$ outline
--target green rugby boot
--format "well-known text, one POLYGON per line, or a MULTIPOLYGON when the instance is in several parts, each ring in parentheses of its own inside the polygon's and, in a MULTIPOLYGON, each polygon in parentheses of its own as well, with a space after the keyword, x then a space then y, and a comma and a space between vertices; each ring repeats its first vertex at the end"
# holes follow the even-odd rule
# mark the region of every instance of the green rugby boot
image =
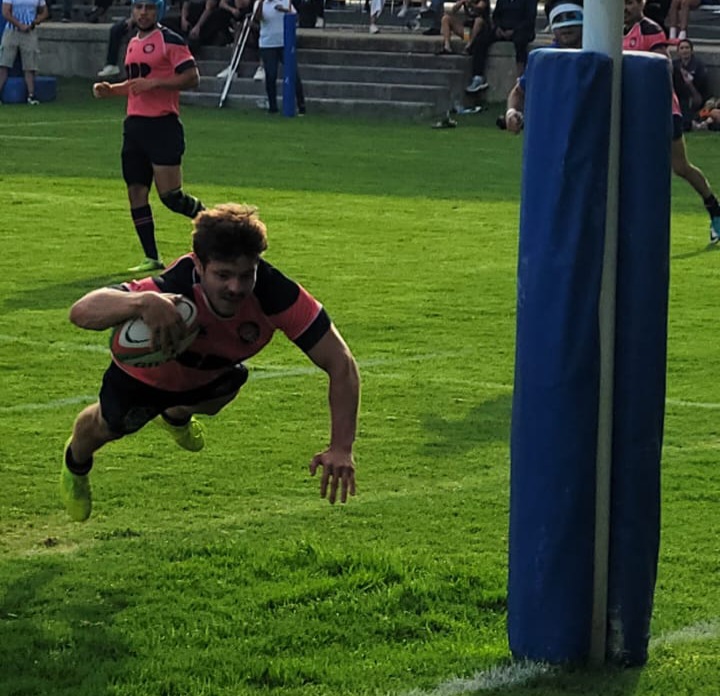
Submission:
POLYGON ((146 257, 141 263, 135 266, 128 268, 128 271, 134 273, 145 273, 164 269, 165 267, 164 263, 160 260, 146 257))
POLYGON ((77 522, 81 522, 85 521, 90 517, 92 508, 91 493, 91 488, 89 479, 89 475, 76 475, 69 470, 65 462, 65 453, 70 445, 71 437, 67 442, 63 451, 63 457, 60 481, 60 493, 67 512, 71 519, 77 522))
POLYGON ((169 423, 161 416, 155 419, 161 427, 171 434, 173 438, 179 446, 189 451, 196 452, 202 450, 205 444, 204 429, 201 423, 192 415, 190 419, 186 425, 176 426, 169 423))

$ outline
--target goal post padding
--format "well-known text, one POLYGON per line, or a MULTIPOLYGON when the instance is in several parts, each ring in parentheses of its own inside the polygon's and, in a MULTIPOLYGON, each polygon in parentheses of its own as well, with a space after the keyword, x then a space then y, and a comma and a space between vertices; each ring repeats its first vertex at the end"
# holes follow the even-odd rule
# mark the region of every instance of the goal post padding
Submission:
POLYGON ((516 354, 511 433, 511 479, 508 608, 508 631, 511 651, 518 658, 557 662, 584 660, 589 649, 593 596, 594 514, 600 359, 598 318, 605 232, 612 75, 612 62, 604 54, 570 50, 544 49, 531 52, 526 74, 524 143, 518 268, 516 354))
POLYGON ((665 404, 671 177, 670 150, 672 126, 671 115, 671 93, 667 59, 654 55, 627 52, 623 58, 622 116, 616 309, 616 327, 608 604, 608 659, 621 664, 638 665, 646 662, 660 539, 660 466, 665 404))

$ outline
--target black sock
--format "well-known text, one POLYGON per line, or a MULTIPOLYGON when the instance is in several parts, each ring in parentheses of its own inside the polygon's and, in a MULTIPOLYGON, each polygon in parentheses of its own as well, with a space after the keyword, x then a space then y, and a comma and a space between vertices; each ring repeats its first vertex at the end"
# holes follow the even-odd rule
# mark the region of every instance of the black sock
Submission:
POLYGON ((182 427, 186 425, 190 422, 191 416, 189 416, 183 419, 172 418, 164 413, 160 414, 164 420, 169 424, 175 427, 182 427))
POLYGON ((704 204, 711 218, 720 217, 720 204, 714 194, 711 194, 708 198, 704 199, 704 204))
POLYGON ((91 457, 87 462, 81 463, 76 461, 72 453, 71 447, 68 445, 65 451, 65 462, 68 469, 75 475, 87 475, 93 467, 93 458, 91 457))
POLYGON ((158 250, 156 244, 154 222, 150 204, 149 205, 131 209, 131 214, 136 231, 145 255, 147 258, 159 260, 158 250))

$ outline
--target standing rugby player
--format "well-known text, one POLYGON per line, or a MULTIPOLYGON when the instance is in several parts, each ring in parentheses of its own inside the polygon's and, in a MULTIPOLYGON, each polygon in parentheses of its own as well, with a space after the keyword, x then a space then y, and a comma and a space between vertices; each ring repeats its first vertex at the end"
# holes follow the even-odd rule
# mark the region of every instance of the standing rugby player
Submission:
MULTIPOLYGON (((687 181, 702 198, 711 220, 710 229, 710 244, 716 244, 720 239, 720 205, 702 171, 688 160, 683 130, 681 107, 677 95, 673 92, 672 110, 673 124, 673 136, 671 150, 671 157, 673 172, 687 181)), ((658 53, 665 56, 670 60, 668 49, 669 42, 660 26, 644 15, 644 0, 624 0, 624 30, 623 49, 658 53)))
POLYGON ((127 96, 127 115, 123 127, 122 169, 127 188, 133 222, 146 258, 139 265, 128 269, 134 273, 143 273, 165 268, 156 245, 154 221, 149 200, 149 191, 154 181, 160 200, 172 211, 194 218, 204 207, 200 200, 183 191, 181 162, 185 147, 184 131, 179 116, 179 95, 181 91, 197 87, 200 73, 184 38, 157 23, 163 8, 162 0, 132 0, 132 19, 139 32, 128 43, 125 62, 128 79, 120 83, 98 82, 93 85, 94 97, 127 96))

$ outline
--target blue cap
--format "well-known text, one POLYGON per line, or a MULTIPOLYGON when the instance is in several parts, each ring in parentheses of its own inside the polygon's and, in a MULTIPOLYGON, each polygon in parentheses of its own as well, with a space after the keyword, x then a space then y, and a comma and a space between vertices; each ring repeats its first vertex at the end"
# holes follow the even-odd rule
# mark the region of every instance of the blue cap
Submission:
POLYGON ((152 4, 156 5, 157 9, 157 17, 158 21, 162 20, 165 14, 165 0, 131 0, 131 5, 138 4, 152 4))

